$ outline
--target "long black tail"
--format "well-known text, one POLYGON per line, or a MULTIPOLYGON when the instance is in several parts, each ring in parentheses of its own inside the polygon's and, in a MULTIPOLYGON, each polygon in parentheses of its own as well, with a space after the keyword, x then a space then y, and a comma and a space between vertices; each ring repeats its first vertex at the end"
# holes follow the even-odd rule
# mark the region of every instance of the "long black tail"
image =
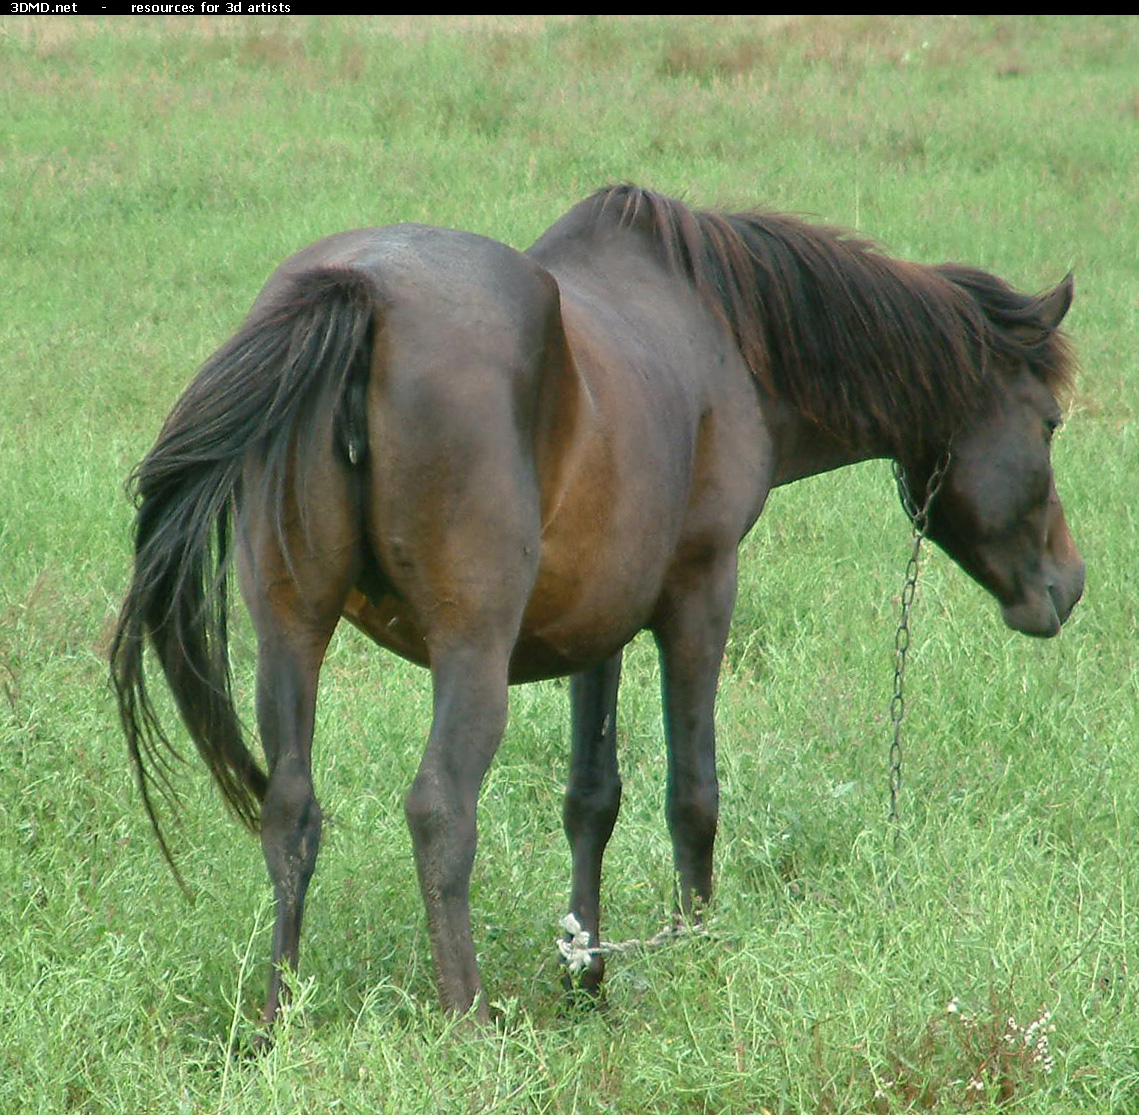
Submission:
POLYGON ((298 486, 305 452, 333 426, 334 443, 349 468, 361 462, 366 448, 365 395, 380 297, 370 277, 347 269, 323 268, 286 279, 278 295, 252 314, 235 336, 207 361, 177 402, 156 443, 132 476, 136 507, 133 577, 122 608, 111 652, 111 678, 142 799, 165 857, 174 865, 156 813, 154 789, 174 803, 173 760, 181 757, 164 731, 148 690, 144 666, 144 645, 148 636, 185 725, 227 802, 249 830, 257 830, 268 778, 248 749, 233 702, 227 641, 228 569, 233 504, 247 460, 257 463, 278 525, 291 459, 299 463, 292 473, 298 486))

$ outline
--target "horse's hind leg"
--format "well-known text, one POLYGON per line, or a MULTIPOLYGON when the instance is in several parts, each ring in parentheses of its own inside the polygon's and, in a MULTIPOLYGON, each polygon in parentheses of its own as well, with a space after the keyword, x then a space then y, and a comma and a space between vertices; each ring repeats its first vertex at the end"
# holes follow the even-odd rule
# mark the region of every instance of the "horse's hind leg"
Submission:
POLYGON ((245 515, 245 545, 239 552, 242 589, 258 637, 257 720, 268 765, 268 784, 261 814, 262 849, 276 897, 269 984, 262 1018, 267 1027, 276 1019, 284 991, 282 973, 297 968, 305 896, 315 867, 323 818, 313 789, 311 759, 319 669, 357 567, 358 542, 353 537, 345 503, 330 492, 317 521, 310 523, 310 542, 297 542, 287 559, 282 555, 275 524, 245 515))
POLYGON ((296 970, 305 897, 317 859, 323 816, 314 793, 311 772, 311 750, 320 659, 314 647, 299 647, 275 633, 261 638, 258 677, 257 707, 260 732, 269 765, 269 783, 262 809, 261 839, 265 861, 274 887, 276 913, 271 954, 271 974, 262 1020, 271 1025, 281 1004, 283 969, 296 970))
POLYGON ((427 921, 440 1000, 445 1011, 462 1015, 475 1006, 480 1019, 489 1017, 482 993, 470 924, 469 882, 476 849, 476 808, 480 785, 499 745, 505 727, 510 660, 537 570, 540 535, 537 489, 522 447, 511 443, 511 430, 483 429, 470 423, 467 410, 440 405, 434 415, 436 438, 409 439, 379 484, 382 530, 377 550, 385 552, 397 586, 416 614, 427 645, 433 685, 433 717, 426 749, 405 804, 427 921))
POLYGON ((433 717, 428 743, 405 804, 428 926, 438 990, 445 1011, 462 1014, 474 1006, 480 1019, 489 1017, 481 987, 470 924, 469 883, 476 850, 476 808, 480 786, 502 738, 507 716, 509 663, 535 573, 539 522, 525 498, 504 499, 501 508, 488 508, 489 492, 464 492, 461 526, 452 513, 439 514, 415 543, 417 576, 408 580, 417 599, 436 602, 419 610, 432 621, 427 634, 433 686, 433 717))
POLYGON ((421 891, 425 904, 438 993, 445 1011, 463 1014, 474 1005, 481 1020, 489 1017, 481 988, 470 924, 469 885, 477 845, 476 808, 480 785, 501 740, 507 717, 507 670, 512 640, 479 638, 439 654, 433 662, 434 714, 428 744, 405 804, 421 891))
POLYGON ((660 650, 668 757, 667 818, 672 838, 681 912, 688 916, 711 898, 713 849, 718 819, 719 790, 716 769, 714 713, 717 683, 736 592, 736 564, 734 552, 673 576, 653 628, 660 650))
MULTIPOLYGON (((572 854, 572 880, 570 910, 594 947, 600 942, 600 891, 602 860, 618 814, 621 798, 621 784, 617 760, 616 717, 621 658, 620 653, 571 679, 572 744, 569 775, 563 810, 563 824, 572 854)), ((604 975, 604 956, 594 954, 579 978, 582 990, 596 994, 604 975)), ((567 991, 573 988, 572 973, 566 976, 567 991)))

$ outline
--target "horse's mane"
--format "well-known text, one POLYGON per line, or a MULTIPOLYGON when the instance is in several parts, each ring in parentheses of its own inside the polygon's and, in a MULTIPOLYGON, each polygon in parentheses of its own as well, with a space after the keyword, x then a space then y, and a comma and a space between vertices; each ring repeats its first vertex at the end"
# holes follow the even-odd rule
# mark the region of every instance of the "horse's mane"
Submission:
POLYGON ((725 213, 692 209, 680 201, 632 186, 620 185, 602 189, 592 199, 596 219, 615 216, 621 224, 645 230, 654 238, 669 265, 689 277, 701 295, 727 323, 750 370, 764 390, 790 398, 796 407, 833 435, 850 443, 870 435, 891 447, 939 449, 969 410, 984 404, 993 383, 990 357, 1022 359, 1056 393, 1070 381, 1071 358, 1064 337, 1043 319, 1040 297, 1021 294, 993 274, 958 264, 926 265, 891 259, 869 242, 836 228, 813 225, 786 215, 758 212, 725 213))

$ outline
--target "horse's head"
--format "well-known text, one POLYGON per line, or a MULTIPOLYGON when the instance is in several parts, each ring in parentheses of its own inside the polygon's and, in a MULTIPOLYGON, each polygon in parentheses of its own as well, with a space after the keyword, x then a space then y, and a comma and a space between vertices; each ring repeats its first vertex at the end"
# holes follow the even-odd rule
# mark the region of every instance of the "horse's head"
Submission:
MULTIPOLYGON (((1003 356, 994 370, 993 389, 952 438, 950 465, 930 512, 929 535, 970 575, 998 600, 1007 626, 1028 635, 1050 637, 1057 634, 1083 592, 1085 567, 1069 530, 1055 486, 1051 462, 1051 440, 1062 418, 1046 374, 1028 360, 1003 356)), ((1038 329, 1053 335, 1071 304, 1072 288, 1070 278, 1036 301, 1038 329)), ((913 495, 920 500, 921 487, 913 495)))

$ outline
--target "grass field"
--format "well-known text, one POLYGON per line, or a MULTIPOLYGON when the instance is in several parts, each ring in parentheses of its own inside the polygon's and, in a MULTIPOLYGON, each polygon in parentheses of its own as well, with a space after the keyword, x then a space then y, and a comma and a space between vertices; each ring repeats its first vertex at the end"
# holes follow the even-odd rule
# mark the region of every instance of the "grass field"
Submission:
MULTIPOLYGON (((1133 17, 394 17, 89 20, 0 16, 0 1083, 0 1113, 587 1112, 1133 1112, 1139 1110, 1139 725, 1135 644, 1139 539, 1139 27, 1133 17), (1075 270, 1078 299, 1068 321, 1082 369, 1054 455, 1061 494, 1088 566, 1087 596, 1058 640, 1037 644, 1006 631, 991 600, 938 552, 924 566, 909 668, 901 835, 886 825, 887 722, 897 601, 910 539, 884 461, 778 490, 744 550, 741 595, 719 695, 723 811, 710 935, 612 961, 606 1013, 564 1014, 554 942, 569 883, 559 812, 569 729, 565 686, 549 683, 514 690, 508 734, 484 790, 472 901, 484 981, 504 1020, 494 1033, 456 1035, 438 1010, 402 803, 428 727, 427 675, 339 631, 323 674, 316 766, 327 837, 310 898, 297 993, 271 1052, 257 1060, 230 1058, 230 1043, 247 1041, 264 987, 271 909, 260 849, 228 817, 198 764, 184 767, 185 819, 170 833, 195 902, 184 900, 154 845, 132 784, 105 673, 108 637, 127 578, 131 511, 122 484, 197 364, 234 329, 272 267, 291 251, 340 228, 409 220, 468 229, 523 247, 594 187, 626 179, 709 206, 769 206, 859 228, 897 256, 971 261, 1035 291, 1075 270)), ((651 936, 672 908, 671 856, 662 815, 664 752, 654 654, 642 638, 627 657, 620 722, 625 804, 606 864, 605 925, 613 939, 651 936)), ((253 652, 241 624, 234 644, 239 696, 249 717, 253 652)))

